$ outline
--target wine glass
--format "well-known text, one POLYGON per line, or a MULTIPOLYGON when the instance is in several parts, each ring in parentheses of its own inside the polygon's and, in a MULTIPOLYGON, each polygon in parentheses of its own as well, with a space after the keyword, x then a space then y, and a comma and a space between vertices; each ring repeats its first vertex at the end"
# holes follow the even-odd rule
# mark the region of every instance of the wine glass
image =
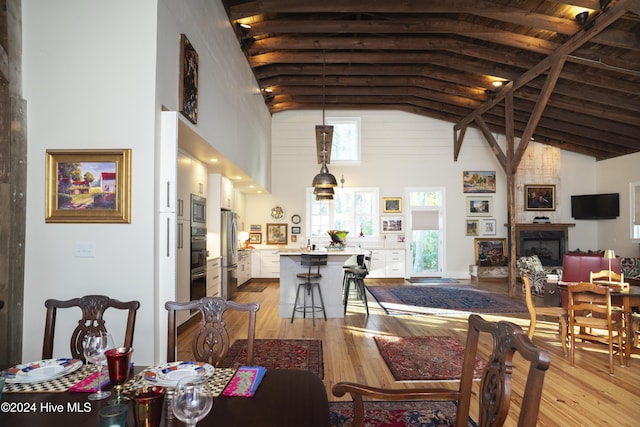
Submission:
POLYGON ((105 353, 107 361, 109 377, 116 390, 116 398, 114 399, 114 403, 119 403, 128 399, 122 397, 122 386, 128 379, 130 371, 130 365, 133 348, 129 347, 119 347, 108 349, 105 353))
POLYGON ((178 381, 172 401, 173 411, 176 418, 183 422, 188 426, 193 427, 208 414, 212 407, 213 403, 213 398, 204 387, 208 378, 201 376, 190 376, 181 379, 178 381))
POLYGON ((88 396, 88 400, 101 400, 111 395, 110 391, 105 391, 101 390, 102 376, 102 368, 106 363, 105 350, 115 347, 114 344, 113 339, 110 334, 104 331, 91 331, 85 335, 85 338, 83 342, 83 350, 86 360, 96 365, 98 373, 98 380, 97 391, 88 396))

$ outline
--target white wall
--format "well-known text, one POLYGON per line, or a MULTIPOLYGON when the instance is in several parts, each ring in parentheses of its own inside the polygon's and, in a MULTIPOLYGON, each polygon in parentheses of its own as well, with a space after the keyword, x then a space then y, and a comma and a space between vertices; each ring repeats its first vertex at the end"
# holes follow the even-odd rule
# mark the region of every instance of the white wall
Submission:
POLYGON ((604 220, 598 221, 598 235, 599 249, 614 249, 617 255, 629 257, 640 257, 640 241, 630 239, 630 200, 629 183, 640 181, 640 153, 624 156, 602 161, 596 163, 597 178, 597 193, 620 193, 620 216, 614 220, 604 220))
POLYGON ((158 86, 160 103, 170 110, 179 111, 178 98, 178 66, 180 34, 185 34, 199 55, 199 78, 198 121, 196 125, 188 124, 198 135, 251 177, 258 184, 267 189, 271 188, 271 164, 267 161, 271 156, 271 118, 246 59, 239 49, 239 43, 232 29, 221 2, 206 0, 160 0, 159 5, 158 63, 158 86))
MULTIPOLYGON (((178 110, 179 33, 186 33, 199 54, 199 120, 194 130, 266 188, 270 187, 270 117, 245 58, 240 51, 221 3, 202 0, 153 0, 94 2, 78 0, 23 0, 23 91, 28 107, 28 154, 27 213, 23 353, 24 360, 35 360, 41 356, 44 321, 44 301, 48 298, 66 299, 89 294, 104 294, 123 300, 140 300, 141 306, 137 318, 134 342, 136 363, 146 364, 165 359, 164 349, 154 352, 154 340, 167 330, 160 330, 158 319, 166 315, 158 296, 158 269, 154 255, 158 242, 156 232, 158 167, 160 112, 162 108, 178 110), (132 224, 44 224, 45 150, 62 148, 132 148, 132 224), (75 242, 88 242, 95 244, 95 258, 74 258, 75 242)), ((60 329, 54 347, 54 356, 68 355, 68 338, 78 319, 77 313, 60 313, 57 324, 60 329)), ((125 324, 107 312, 106 318, 110 330, 121 331, 125 324)), ((124 339, 116 333, 116 341, 124 339)))
MULTIPOLYGON (((23 359, 28 361, 40 359, 45 316, 44 301, 48 298, 66 299, 89 294, 106 294, 118 299, 143 301, 136 322, 136 360, 152 360, 152 346, 141 345, 153 332, 153 305, 148 301, 153 297, 154 197, 153 185, 155 128, 156 0, 93 2, 70 0, 26 0, 22 2, 23 17, 23 66, 24 96, 27 101, 28 131, 27 217, 24 304, 23 359), (45 224, 45 150, 50 149, 84 149, 89 148, 132 148, 132 201, 131 224, 45 224), (74 258, 75 242, 93 242, 96 254, 94 258, 74 258)), ((76 313, 60 313, 54 355, 68 355, 68 338, 79 317, 76 313)), ((107 315, 116 339, 121 342, 125 321, 112 320, 107 315)))

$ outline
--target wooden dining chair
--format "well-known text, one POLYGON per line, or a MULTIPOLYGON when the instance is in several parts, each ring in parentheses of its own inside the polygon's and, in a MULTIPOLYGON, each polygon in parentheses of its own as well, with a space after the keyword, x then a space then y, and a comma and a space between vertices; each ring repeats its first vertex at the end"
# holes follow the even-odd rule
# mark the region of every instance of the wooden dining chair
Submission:
POLYGON ((567 321, 568 317, 568 310, 562 307, 538 306, 534 304, 531 288, 531 284, 528 276, 523 276, 522 278, 525 288, 525 297, 526 305, 528 309, 530 317, 530 324, 528 332, 528 337, 532 340, 536 328, 538 316, 544 316, 553 317, 558 319, 558 328, 563 354, 567 356, 567 339, 568 325, 567 321))
POLYGON ((621 366, 624 364, 623 349, 623 324, 620 312, 615 317, 612 308, 609 287, 587 282, 582 282, 575 285, 567 286, 568 292, 568 305, 570 340, 570 366, 575 366, 574 361, 576 341, 604 343, 608 345, 609 355, 609 372, 612 376, 614 372, 613 360, 614 352, 618 352, 621 366), (613 345, 614 338, 617 338, 617 349, 613 345))
POLYGON ((253 349, 255 336, 256 314, 260 307, 258 303, 243 304, 217 297, 207 297, 183 303, 169 301, 165 303, 165 307, 168 311, 168 327, 167 362, 176 362, 177 333, 176 312, 182 310, 198 310, 201 316, 199 325, 192 338, 192 353, 196 361, 205 362, 217 367, 220 366, 231 345, 227 324, 222 316, 228 311, 247 312, 249 317, 247 340, 247 357, 246 364, 251 366, 253 359, 253 349))
POLYGON ((107 331, 103 317, 105 311, 110 308, 128 311, 123 347, 132 347, 137 310, 140 306, 139 301, 132 301, 124 302, 102 295, 88 295, 82 297, 66 300, 49 299, 45 300, 46 316, 42 355, 43 360, 53 358, 53 347, 57 310, 75 307, 81 308, 82 316, 71 335, 70 342, 71 357, 85 361, 83 350, 83 344, 84 338, 88 332, 99 331, 107 331))
POLYGON ((613 282, 622 283, 624 282, 624 273, 617 273, 613 271, 607 270, 603 270, 596 272, 590 272, 590 283, 601 280, 613 282))
POLYGON ((334 385, 332 393, 339 398, 350 392, 354 405, 353 427, 362 427, 364 420, 364 410, 363 397, 379 400, 446 400, 457 401, 456 427, 467 427, 472 391, 475 362, 479 343, 480 333, 489 333, 492 337, 493 348, 483 372, 478 395, 480 405, 478 426, 502 426, 509 412, 512 393, 511 380, 513 366, 512 359, 516 350, 528 363, 528 373, 523 395, 518 398, 521 407, 518 419, 518 427, 536 427, 545 374, 550 364, 549 353, 537 348, 519 326, 507 321, 490 322, 475 314, 470 314, 468 321, 468 331, 461 377, 457 390, 443 387, 386 389, 348 382, 340 382, 334 385))

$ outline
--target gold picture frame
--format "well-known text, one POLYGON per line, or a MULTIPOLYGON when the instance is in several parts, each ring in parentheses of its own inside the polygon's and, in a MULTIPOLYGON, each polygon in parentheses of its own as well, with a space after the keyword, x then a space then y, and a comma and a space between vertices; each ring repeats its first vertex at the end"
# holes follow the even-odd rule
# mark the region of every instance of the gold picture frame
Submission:
POLYGON ((286 245, 288 242, 288 224, 272 223, 266 223, 266 244, 281 245, 286 245))
POLYGON ((383 197, 383 213, 402 213, 402 197, 383 197))
POLYGON ((131 223, 131 149, 93 149, 91 150, 46 150, 46 195, 45 222, 50 223, 131 223))

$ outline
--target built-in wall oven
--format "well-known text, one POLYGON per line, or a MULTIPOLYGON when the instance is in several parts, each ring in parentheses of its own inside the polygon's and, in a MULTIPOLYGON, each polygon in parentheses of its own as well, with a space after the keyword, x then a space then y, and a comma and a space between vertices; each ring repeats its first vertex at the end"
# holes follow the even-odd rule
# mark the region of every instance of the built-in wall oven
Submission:
POLYGON ((190 294, 190 300, 196 300, 206 296, 207 283, 206 268, 206 264, 208 253, 206 246, 206 228, 198 227, 191 227, 191 271, 190 294))

